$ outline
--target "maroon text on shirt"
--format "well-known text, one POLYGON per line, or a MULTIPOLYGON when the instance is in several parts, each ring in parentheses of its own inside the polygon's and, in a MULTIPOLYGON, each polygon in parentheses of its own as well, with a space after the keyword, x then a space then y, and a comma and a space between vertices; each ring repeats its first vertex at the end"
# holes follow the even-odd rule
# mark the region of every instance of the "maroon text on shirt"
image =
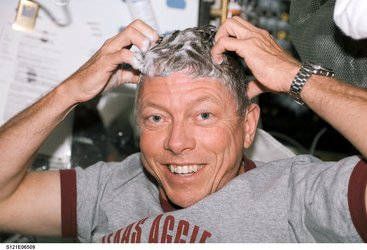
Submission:
MULTIPOLYGON (((204 243, 211 237, 211 233, 205 230, 200 229, 200 227, 196 225, 190 225, 189 221, 183 220, 177 220, 173 215, 169 215, 162 219, 163 213, 155 218, 150 228, 148 242, 151 243, 186 243, 184 242, 193 243, 197 242, 204 243)), ((102 243, 140 243, 142 234, 144 234, 142 226, 146 222, 147 218, 145 218, 135 223, 131 224, 125 228, 122 228, 115 232, 105 235, 102 239, 102 243)))

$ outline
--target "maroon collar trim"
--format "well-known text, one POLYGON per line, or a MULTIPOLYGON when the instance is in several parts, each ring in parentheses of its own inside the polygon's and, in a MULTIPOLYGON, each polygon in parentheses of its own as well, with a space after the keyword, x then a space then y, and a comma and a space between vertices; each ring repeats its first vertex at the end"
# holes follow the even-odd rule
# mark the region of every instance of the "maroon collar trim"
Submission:
POLYGON ((244 172, 247 172, 251 170, 256 168, 256 164, 251 160, 247 159, 244 155, 244 162, 245 162, 244 166, 245 170, 244 172))
POLYGON ((174 204, 168 200, 166 200, 163 196, 161 192, 159 192, 159 198, 160 204, 162 208, 162 209, 166 214, 166 212, 170 212, 175 211, 180 209, 182 208, 174 204))

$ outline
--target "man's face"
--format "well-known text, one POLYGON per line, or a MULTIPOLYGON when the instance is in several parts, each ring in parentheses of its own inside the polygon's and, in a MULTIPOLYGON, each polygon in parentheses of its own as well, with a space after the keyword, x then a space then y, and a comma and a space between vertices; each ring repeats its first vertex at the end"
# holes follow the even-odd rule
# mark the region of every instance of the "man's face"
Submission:
POLYGON ((186 208, 221 188, 239 173, 244 145, 246 119, 239 119, 236 102, 234 97, 219 81, 207 78, 203 79, 192 79, 181 73, 175 73, 167 77, 147 77, 141 90, 138 118, 141 133, 140 142, 142 160, 145 167, 158 181, 161 194, 177 205, 186 208))

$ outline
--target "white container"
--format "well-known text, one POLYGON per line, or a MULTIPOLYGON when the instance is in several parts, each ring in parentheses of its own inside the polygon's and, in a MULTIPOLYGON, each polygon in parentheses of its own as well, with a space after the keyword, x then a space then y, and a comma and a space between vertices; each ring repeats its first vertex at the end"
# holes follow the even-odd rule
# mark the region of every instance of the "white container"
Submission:
POLYGON ((138 19, 140 19, 158 31, 159 31, 159 29, 155 15, 152 5, 150 1, 151 0, 126 0, 127 4, 133 20, 138 19))

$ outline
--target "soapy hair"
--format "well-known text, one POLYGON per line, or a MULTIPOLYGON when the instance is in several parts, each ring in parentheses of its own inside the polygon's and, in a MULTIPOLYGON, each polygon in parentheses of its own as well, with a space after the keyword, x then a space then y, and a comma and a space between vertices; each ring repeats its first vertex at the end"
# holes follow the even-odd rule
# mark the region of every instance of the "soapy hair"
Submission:
POLYGON ((214 39, 216 32, 216 28, 210 25, 206 25, 201 27, 190 28, 180 31, 176 31, 161 38, 159 42, 148 50, 145 54, 140 52, 135 53, 136 59, 133 66, 142 73, 142 79, 137 87, 136 108, 139 104, 140 88, 142 88, 144 75, 151 77, 167 76, 173 73, 182 71, 191 78, 210 78, 218 80, 223 83, 236 98, 238 105, 238 113, 241 118, 245 117, 246 108, 249 103, 247 92, 247 84, 248 82, 243 65, 240 58, 236 54, 227 52, 223 54, 224 58, 223 62, 219 65, 213 61, 210 51, 214 44, 214 39))

